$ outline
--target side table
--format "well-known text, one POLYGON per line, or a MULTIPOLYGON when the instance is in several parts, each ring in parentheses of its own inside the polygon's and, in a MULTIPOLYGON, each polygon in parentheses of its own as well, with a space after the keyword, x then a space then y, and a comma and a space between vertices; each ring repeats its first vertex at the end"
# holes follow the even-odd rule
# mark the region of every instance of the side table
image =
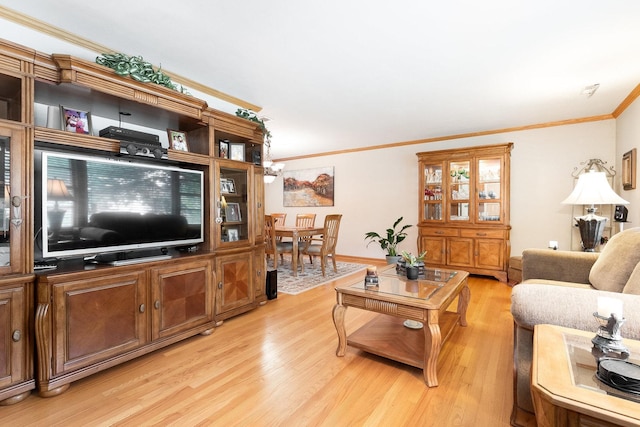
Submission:
MULTIPOLYGON (((608 387, 595 377, 596 367, 596 359, 591 353, 593 333, 551 325, 535 325, 531 376, 531 389, 538 427, 559 426, 640 426, 640 397, 627 394, 608 387)), ((640 364, 640 341, 624 340, 631 353, 630 361, 640 364)))

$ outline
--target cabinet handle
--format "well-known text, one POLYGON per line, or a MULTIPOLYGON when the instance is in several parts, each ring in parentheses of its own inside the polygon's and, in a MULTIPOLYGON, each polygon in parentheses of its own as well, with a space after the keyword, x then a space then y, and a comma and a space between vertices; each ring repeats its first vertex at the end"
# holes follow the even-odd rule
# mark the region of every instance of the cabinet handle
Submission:
POLYGON ((12 334, 12 340, 15 342, 19 342, 21 339, 21 331, 19 330, 15 330, 12 334))
POLYGON ((482 236, 487 236, 487 233, 483 233, 480 232, 476 233, 478 237, 479 236, 484 237, 482 236))
POLYGON ((160 307, 160 301, 158 300, 157 299, 154 303, 154 305, 155 309, 159 309, 160 307))
POLYGON ((139 308, 139 312, 142 313, 144 313, 146 308, 145 305, 146 304, 141 304, 139 308))
POLYGON ((261 276, 261 270, 258 270, 257 272, 257 276, 261 276))
POLYGON ((445 234, 443 231, 437 231, 434 233, 440 235, 445 234))
POLYGON ((222 289, 223 288, 223 284, 224 283, 220 282, 218 284, 218 289, 222 289))

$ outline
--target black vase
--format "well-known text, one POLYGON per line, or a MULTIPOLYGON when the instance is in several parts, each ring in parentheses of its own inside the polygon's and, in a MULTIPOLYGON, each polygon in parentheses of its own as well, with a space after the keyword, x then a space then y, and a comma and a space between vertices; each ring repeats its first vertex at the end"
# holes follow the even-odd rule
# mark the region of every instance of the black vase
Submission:
POLYGON ((419 271, 418 267, 414 266, 407 266, 406 269, 406 273, 407 279, 411 280, 415 280, 418 279, 419 271))

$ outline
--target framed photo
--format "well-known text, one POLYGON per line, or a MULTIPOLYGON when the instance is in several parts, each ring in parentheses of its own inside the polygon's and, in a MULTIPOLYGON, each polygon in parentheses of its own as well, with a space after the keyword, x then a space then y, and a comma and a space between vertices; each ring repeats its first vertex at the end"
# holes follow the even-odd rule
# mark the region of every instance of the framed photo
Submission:
POLYGON ((633 149, 625 153, 622 158, 622 184, 624 190, 631 190, 636 188, 636 148, 633 149))
POLYGON ((234 241, 238 241, 239 239, 239 230, 236 228, 230 228, 228 229, 227 230, 227 237, 229 242, 234 241))
POLYGON ((186 134, 187 133, 175 130, 167 129, 169 140, 170 148, 174 150, 183 151, 189 151, 186 134))
POLYGON ((219 143, 219 151, 218 155, 220 158, 227 159, 229 158, 229 141, 227 140, 220 140, 219 143))
POLYGON ((225 208, 226 220, 228 222, 239 222, 242 220, 241 217, 240 207, 238 203, 227 203, 226 210, 225 208))
POLYGON ((229 143, 230 147, 229 146, 230 154, 230 159, 240 161, 245 161, 245 144, 243 143, 234 143, 233 142, 229 143))
POLYGON ((235 182, 233 179, 225 178, 221 178, 220 184, 221 186, 221 192, 224 193, 236 193, 235 182))
POLYGON ((90 112, 83 111, 60 106, 61 125, 64 130, 80 134, 92 134, 91 116, 90 112))

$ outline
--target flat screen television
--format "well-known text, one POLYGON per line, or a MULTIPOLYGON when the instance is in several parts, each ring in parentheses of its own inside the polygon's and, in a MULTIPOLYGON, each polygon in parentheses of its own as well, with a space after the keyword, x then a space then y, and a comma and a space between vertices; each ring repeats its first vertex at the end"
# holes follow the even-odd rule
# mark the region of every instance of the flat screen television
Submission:
POLYGON ((98 254, 118 254, 125 257, 135 254, 153 254, 152 249, 166 254, 169 247, 192 247, 204 241, 204 230, 203 226, 204 176, 202 171, 189 169, 152 160, 147 161, 135 156, 121 156, 105 154, 90 154, 40 149, 35 150, 35 224, 36 230, 35 257, 37 261, 88 256, 98 254))

